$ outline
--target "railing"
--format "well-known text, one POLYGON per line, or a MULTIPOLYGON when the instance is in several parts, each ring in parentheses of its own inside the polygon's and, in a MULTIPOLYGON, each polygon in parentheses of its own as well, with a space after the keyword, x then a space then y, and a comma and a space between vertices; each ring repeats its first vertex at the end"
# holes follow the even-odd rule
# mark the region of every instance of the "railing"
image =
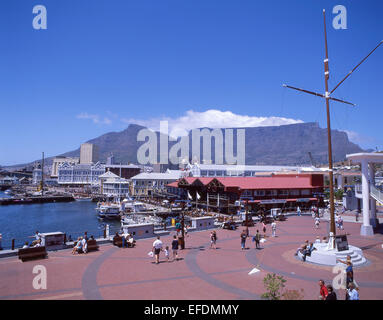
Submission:
POLYGON ((372 185, 370 185, 370 193, 373 198, 383 204, 383 193, 374 186, 372 185))
MULTIPOLYGON (((30 245, 36 238, 27 236, 18 238, 5 238, 3 233, 3 237, 0 246, 4 250, 16 250, 23 247, 27 241, 30 245)), ((92 236, 96 239, 101 238, 106 238, 105 226, 101 226, 103 227, 96 230, 91 230, 77 231, 65 232, 65 236, 66 242, 76 241, 80 236, 84 236, 84 232, 87 231, 88 237, 92 236)), ((120 231, 120 227, 112 226, 114 225, 109 225, 109 236, 113 236, 115 233, 120 231)))

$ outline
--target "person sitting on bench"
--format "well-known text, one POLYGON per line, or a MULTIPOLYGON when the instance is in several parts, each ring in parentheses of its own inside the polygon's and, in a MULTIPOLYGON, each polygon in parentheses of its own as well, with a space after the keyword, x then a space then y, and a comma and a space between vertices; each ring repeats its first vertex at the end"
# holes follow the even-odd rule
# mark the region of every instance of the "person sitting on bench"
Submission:
POLYGON ((295 254, 295 256, 297 256, 299 252, 303 254, 304 251, 307 250, 307 249, 309 245, 308 240, 305 240, 305 243, 298 248, 295 254))
POLYGON ((40 238, 38 241, 37 239, 37 241, 33 247, 40 247, 41 246, 41 242, 42 242, 40 238))
POLYGON ((22 246, 23 249, 28 248, 29 248, 29 243, 27 242, 26 241, 23 247, 22 246))
POLYGON ((135 241, 131 235, 129 233, 127 236, 127 243, 128 247, 132 247, 131 248, 135 246, 135 241))
POLYGON ((309 256, 310 257, 312 252, 315 250, 317 250, 313 245, 313 243, 311 242, 307 249, 302 252, 303 256, 302 257, 303 261, 306 261, 306 256, 309 256))
POLYGON ((76 244, 73 249, 72 252, 72 254, 75 254, 77 251, 77 253, 81 253, 82 251, 82 237, 79 237, 76 244))

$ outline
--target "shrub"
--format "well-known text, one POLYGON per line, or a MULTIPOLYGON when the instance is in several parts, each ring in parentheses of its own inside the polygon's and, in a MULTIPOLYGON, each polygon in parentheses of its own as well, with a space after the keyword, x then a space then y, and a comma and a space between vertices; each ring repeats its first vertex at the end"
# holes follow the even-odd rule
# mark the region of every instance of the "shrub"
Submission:
POLYGON ((262 294, 261 297, 265 299, 272 300, 280 300, 280 299, 282 295, 282 289, 286 286, 283 284, 287 281, 282 277, 284 276, 278 276, 274 273, 272 274, 268 273, 263 280, 264 286, 266 290, 266 293, 262 294))

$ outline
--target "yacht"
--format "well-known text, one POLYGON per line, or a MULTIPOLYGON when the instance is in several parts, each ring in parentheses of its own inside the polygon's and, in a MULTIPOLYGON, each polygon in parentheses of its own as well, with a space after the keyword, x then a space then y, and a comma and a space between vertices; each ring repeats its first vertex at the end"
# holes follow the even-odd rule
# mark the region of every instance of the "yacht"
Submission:
POLYGON ((119 219, 122 217, 120 216, 121 206, 117 203, 99 203, 96 208, 98 215, 100 218, 113 219, 119 219))

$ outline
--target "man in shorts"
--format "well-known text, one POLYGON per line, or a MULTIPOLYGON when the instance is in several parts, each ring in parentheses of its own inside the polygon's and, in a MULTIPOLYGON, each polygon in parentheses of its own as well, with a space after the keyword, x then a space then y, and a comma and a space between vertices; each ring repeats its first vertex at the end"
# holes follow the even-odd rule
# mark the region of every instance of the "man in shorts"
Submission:
POLYGON ((163 244, 161 240, 160 241, 160 236, 157 236, 157 238, 153 243, 153 252, 155 256, 155 263, 158 264, 159 262, 159 255, 162 249, 163 244))

